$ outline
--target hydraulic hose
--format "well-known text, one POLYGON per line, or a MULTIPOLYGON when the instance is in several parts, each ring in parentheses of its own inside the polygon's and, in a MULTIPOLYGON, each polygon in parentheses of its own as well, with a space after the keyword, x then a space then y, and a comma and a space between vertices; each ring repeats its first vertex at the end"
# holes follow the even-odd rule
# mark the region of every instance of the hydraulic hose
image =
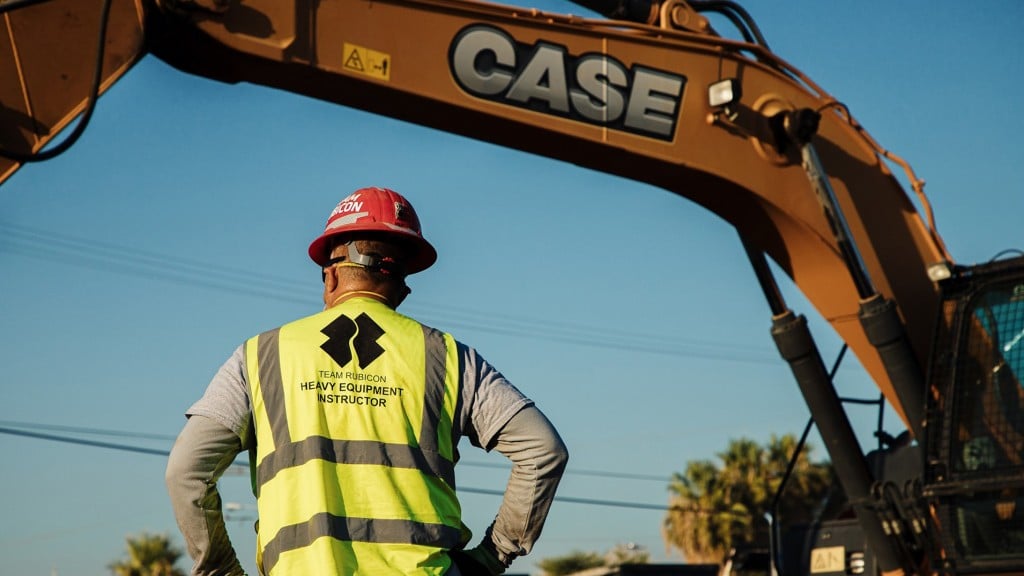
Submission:
MULTIPOLYGON (((100 25, 96 53, 96 64, 86 107, 74 129, 64 140, 57 145, 47 150, 34 153, 22 153, 4 149, 0 149, 0 155, 9 159, 23 164, 49 160, 61 154, 70 148, 80 137, 84 132, 94 111, 102 82, 103 63, 108 23, 112 0, 103 0, 100 18, 100 25)), ((11 2, 0 4, 0 13, 4 13, 17 8, 22 8, 49 0, 16 0, 11 2)))

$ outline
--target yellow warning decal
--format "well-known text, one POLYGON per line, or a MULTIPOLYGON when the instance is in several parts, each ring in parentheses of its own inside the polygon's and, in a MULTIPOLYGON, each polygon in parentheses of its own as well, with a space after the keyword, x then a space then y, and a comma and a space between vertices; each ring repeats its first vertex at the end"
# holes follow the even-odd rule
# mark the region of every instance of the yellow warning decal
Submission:
POLYGON ((836 572, 845 572, 845 548, 841 546, 816 548, 811 551, 811 561, 810 571, 812 574, 836 572))
POLYGON ((343 66, 346 70, 386 81, 390 80, 391 59, 390 55, 346 42, 343 46, 344 60, 343 66))

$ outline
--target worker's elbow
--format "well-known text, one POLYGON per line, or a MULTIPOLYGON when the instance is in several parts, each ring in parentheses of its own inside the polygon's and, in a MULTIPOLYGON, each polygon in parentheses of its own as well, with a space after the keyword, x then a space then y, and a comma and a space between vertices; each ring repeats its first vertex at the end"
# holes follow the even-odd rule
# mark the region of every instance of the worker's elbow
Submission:
POLYGON ((554 434, 549 437, 548 444, 545 448, 546 460, 544 468, 548 471, 548 475, 552 476, 561 477, 568 464, 569 456, 569 452, 567 446, 558 434, 554 434))
POLYGON ((554 451, 554 457, 557 463, 559 476, 563 472, 567 466, 569 459, 569 452, 567 446, 559 438, 558 446, 554 451))
POLYGON ((180 488, 184 480, 188 474, 188 459, 183 456, 180 449, 175 446, 169 455, 165 470, 164 478, 167 489, 172 496, 175 494, 176 490, 180 488))
POLYGON ((198 464, 196 455, 188 443, 183 441, 179 438, 169 454, 165 470, 164 479, 169 495, 173 498, 189 494, 194 491, 202 489, 203 481, 203 474, 198 464))

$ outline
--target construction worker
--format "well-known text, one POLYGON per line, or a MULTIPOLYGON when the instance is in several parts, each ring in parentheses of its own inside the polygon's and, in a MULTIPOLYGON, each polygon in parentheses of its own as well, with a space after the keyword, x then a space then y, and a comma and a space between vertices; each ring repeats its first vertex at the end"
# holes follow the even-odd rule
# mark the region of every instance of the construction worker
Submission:
POLYGON ((430 575, 467 576, 502 574, 515 558, 528 553, 539 536, 567 461, 567 450, 555 429, 537 407, 470 347, 395 311, 409 292, 405 276, 425 270, 436 261, 436 250, 423 238, 417 214, 404 196, 386 188, 364 188, 349 195, 332 211, 324 231, 309 247, 309 256, 322 268, 324 311, 258 335, 240 346, 216 374, 201 399, 186 411, 188 417, 169 458, 166 481, 176 518, 194 562, 193 575, 243 574, 226 529, 216 482, 240 451, 249 450, 258 511, 256 564, 265 575, 430 575), (463 523, 453 475, 461 436, 485 450, 496 449, 512 461, 512 469, 500 508, 478 545, 467 549, 472 535, 463 523))

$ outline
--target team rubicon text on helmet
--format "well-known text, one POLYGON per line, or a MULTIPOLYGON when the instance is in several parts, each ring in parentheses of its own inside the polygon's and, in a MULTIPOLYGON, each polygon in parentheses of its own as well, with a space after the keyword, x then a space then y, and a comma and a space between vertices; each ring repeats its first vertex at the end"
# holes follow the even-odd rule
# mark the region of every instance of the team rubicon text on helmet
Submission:
POLYGON ((311 243, 308 252, 313 261, 322 266, 327 265, 330 255, 331 239, 340 235, 358 232, 380 232, 407 239, 412 251, 406 266, 409 274, 425 270, 436 261, 437 254, 432 245, 423 238, 418 217, 414 209, 407 199, 393 190, 376 187, 368 187, 356 191, 345 198, 334 208, 327 221, 323 234, 311 243))

